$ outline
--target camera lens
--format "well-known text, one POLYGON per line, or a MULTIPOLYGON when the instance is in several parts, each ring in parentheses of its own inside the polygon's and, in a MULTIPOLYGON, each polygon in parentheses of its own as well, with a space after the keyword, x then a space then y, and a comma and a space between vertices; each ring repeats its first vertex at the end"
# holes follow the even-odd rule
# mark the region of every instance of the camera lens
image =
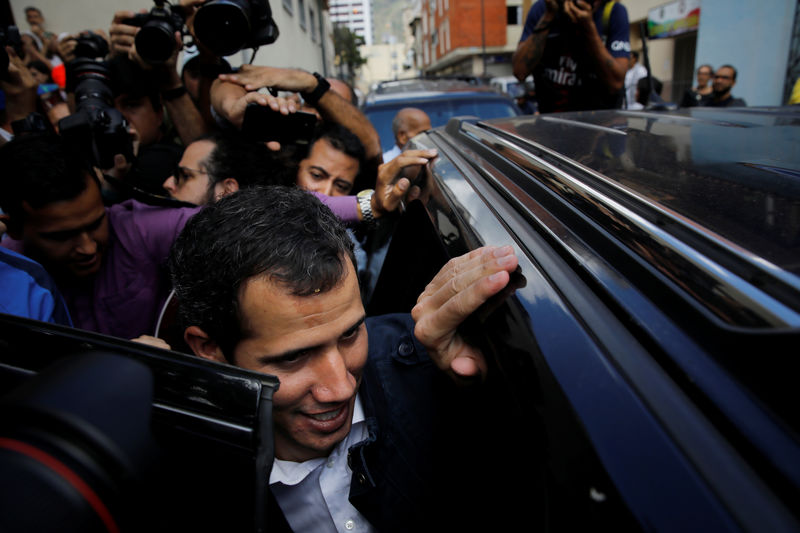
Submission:
POLYGON ((103 37, 92 32, 85 32, 76 39, 76 45, 74 51, 74 55, 78 58, 101 58, 106 56, 109 52, 108 43, 103 37))
POLYGON ((197 39, 214 53, 221 56, 227 56, 235 53, 244 47, 247 39, 251 32, 251 15, 248 3, 234 0, 216 0, 216 1, 205 4, 198 10, 195 17, 194 26, 197 39))
POLYGON ((164 63, 173 53, 176 46, 174 34, 174 30, 170 24, 161 20, 155 20, 147 23, 140 29, 135 38, 136 49, 139 55, 148 63, 164 63))

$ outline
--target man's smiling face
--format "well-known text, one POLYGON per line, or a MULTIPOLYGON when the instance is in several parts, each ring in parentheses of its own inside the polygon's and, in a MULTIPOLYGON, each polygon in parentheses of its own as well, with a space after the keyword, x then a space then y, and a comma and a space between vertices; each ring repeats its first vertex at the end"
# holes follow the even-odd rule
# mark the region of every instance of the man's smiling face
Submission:
POLYGON ((367 356, 367 333, 364 321, 365 315, 354 267, 349 259, 345 259, 348 273, 333 289, 308 296, 294 296, 283 287, 263 277, 250 278, 240 289, 240 312, 243 335, 231 358, 237 366, 278 376, 281 385, 273 397, 273 415, 275 423, 275 453, 279 459, 300 462, 318 457, 325 457, 350 431, 356 393, 367 356))

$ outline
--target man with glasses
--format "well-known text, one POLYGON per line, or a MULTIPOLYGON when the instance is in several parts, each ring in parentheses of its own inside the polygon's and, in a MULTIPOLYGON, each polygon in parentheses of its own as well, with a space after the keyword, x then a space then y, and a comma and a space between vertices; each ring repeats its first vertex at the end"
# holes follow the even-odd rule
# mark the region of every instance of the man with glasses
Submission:
MULTIPOLYGON (((306 167, 326 166, 324 154, 311 153, 298 164, 287 162, 283 156, 268 149, 264 143, 248 140, 237 133, 226 131, 204 136, 187 146, 174 172, 162 185, 172 199, 195 205, 206 205, 241 189, 257 186, 276 185, 296 185, 313 193, 345 223, 357 223, 365 220, 376 219, 398 208, 402 199, 411 200, 419 193, 418 188, 411 189, 409 180, 399 175, 408 168, 425 164, 437 154, 431 150, 412 150, 379 167, 375 192, 368 197, 369 207, 365 206, 358 196, 337 194, 327 188, 319 190, 313 186, 307 186, 302 174, 310 172, 306 167)), ((313 144, 324 143, 332 146, 324 135, 313 144)), ((340 151, 343 157, 348 157, 344 151, 340 151)))
POLYGON ((733 97, 731 93, 731 88, 735 85, 737 76, 737 71, 732 65, 722 65, 716 72, 713 78, 712 91, 712 97, 708 100, 703 105, 710 107, 743 107, 747 105, 743 99, 733 97))
POLYGON ((201 137, 187 146, 173 174, 164 181, 163 187, 172 198, 196 205, 206 205, 242 188, 258 185, 290 184, 292 178, 288 175, 289 171, 263 143, 248 140, 235 133, 225 132, 218 132, 201 137))

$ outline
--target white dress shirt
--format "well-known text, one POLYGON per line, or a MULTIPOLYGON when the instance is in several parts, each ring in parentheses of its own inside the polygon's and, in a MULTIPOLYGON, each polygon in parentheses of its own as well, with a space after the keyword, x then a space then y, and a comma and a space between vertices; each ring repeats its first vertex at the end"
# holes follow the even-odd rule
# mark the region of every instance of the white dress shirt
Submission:
POLYGON ((402 153, 401 148, 395 144, 391 149, 383 153, 383 161, 384 163, 388 162, 396 157, 402 153))
POLYGON ((647 76, 647 70, 643 65, 636 63, 633 67, 626 72, 624 84, 625 85, 626 99, 626 103, 627 109, 637 109, 636 94, 637 85, 639 80, 647 76))
POLYGON ((358 395, 355 402, 351 430, 345 439, 339 443, 327 458, 318 458, 300 463, 275 459, 270 476, 270 487, 292 530, 300 532, 328 533, 375 532, 374 528, 350 503, 348 498, 352 473, 347 464, 347 453, 349 448, 367 438, 368 434, 363 409, 358 395))

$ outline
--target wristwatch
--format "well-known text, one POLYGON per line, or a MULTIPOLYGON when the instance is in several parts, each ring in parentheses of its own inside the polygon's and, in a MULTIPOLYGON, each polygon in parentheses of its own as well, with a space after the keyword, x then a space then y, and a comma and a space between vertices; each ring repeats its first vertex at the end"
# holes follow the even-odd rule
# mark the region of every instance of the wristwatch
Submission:
POLYGON ((362 221, 369 225, 373 225, 375 221, 372 209, 371 202, 372 197, 375 191, 372 189, 366 189, 359 192, 357 196, 358 205, 362 216, 362 221))
POLYGON ((313 74, 317 81, 317 86, 312 91, 305 93, 301 93, 302 96, 305 103, 312 106, 316 105, 321 97, 330 89, 330 84, 325 78, 315 71, 313 74))

